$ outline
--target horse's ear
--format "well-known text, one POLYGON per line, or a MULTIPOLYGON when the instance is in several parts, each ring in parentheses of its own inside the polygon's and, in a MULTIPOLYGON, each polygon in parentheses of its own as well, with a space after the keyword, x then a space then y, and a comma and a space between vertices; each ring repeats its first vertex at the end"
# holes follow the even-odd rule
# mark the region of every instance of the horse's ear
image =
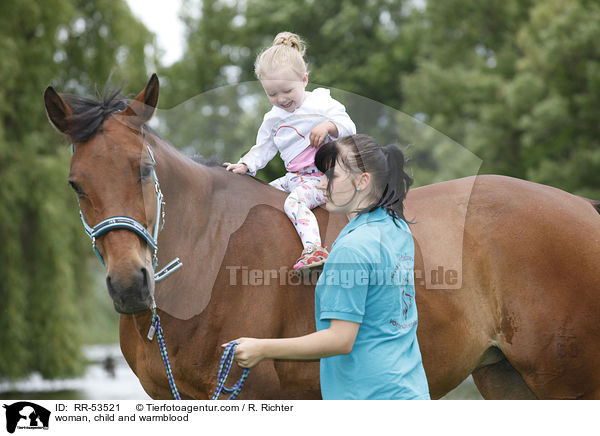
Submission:
POLYGON ((147 122, 153 115, 158 101, 159 91, 159 83, 157 75, 153 74, 148 83, 142 92, 140 92, 130 104, 120 115, 126 117, 131 117, 127 120, 136 125, 141 125, 147 122))
POLYGON ((69 106, 51 86, 48 86, 44 92, 44 100, 47 117, 52 125, 61 133, 67 133, 69 129, 69 125, 68 118, 73 112, 69 106))

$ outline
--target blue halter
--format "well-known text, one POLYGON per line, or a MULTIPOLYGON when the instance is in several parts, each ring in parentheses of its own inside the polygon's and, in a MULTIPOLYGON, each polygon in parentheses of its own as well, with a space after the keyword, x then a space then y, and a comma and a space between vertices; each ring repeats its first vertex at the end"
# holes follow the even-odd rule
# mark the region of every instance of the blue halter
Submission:
MULTIPOLYGON (((164 199, 155 170, 156 162, 153 152, 147 144, 146 147, 152 161, 152 174, 156 195, 156 221, 152 235, 141 223, 134 219, 126 216, 114 216, 104 220, 92 227, 87 223, 80 209, 80 216, 86 233, 92 240, 92 248, 103 266, 105 265, 104 261, 96 245, 96 239, 105 234, 113 230, 120 229, 125 229, 134 232, 144 240, 153 252, 153 268, 155 271, 158 263, 158 236, 160 231, 164 227, 165 219, 165 204, 164 199)), ((173 272, 183 266, 179 258, 175 258, 159 271, 154 273, 154 281, 156 282, 165 278, 173 272)), ((75 151, 72 144, 72 152, 75 151)))

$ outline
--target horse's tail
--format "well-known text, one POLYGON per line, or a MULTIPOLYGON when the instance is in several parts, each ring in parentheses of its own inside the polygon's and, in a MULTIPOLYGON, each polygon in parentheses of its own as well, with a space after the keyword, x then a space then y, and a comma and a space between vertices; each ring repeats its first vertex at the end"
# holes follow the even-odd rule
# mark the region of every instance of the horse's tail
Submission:
POLYGON ((600 214, 600 201, 587 198, 583 197, 580 197, 592 205, 596 211, 597 212, 600 214))

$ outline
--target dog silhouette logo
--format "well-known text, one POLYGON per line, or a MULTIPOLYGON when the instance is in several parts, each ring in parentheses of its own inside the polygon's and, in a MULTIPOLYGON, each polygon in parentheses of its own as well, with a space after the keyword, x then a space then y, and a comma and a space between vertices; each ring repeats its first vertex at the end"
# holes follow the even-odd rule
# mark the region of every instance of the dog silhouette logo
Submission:
POLYGON ((6 428, 9 433, 14 433, 16 429, 48 429, 51 412, 48 410, 34 403, 24 401, 2 406, 6 409, 6 428))

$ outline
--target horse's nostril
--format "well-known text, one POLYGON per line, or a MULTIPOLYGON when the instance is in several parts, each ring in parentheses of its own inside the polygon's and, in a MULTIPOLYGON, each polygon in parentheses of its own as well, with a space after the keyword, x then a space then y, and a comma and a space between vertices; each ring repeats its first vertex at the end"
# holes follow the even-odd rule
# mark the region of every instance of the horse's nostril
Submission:
POLYGON ((143 294, 147 293, 149 288, 149 283, 148 272, 146 268, 141 268, 142 278, 142 285, 141 290, 143 294))
POLYGON ((123 302, 123 297, 115 288, 111 276, 107 276, 106 281, 107 288, 109 295, 115 302, 119 303, 119 304, 123 302))
POLYGON ((107 276, 106 279, 107 288, 109 292, 109 294, 113 295, 114 291, 113 287, 112 286, 112 280, 110 276, 107 276))
POLYGON ((152 281, 151 272, 144 267, 138 267, 121 276, 118 274, 106 275, 106 284, 108 292, 118 312, 123 313, 136 313, 150 308, 152 300, 152 281))

